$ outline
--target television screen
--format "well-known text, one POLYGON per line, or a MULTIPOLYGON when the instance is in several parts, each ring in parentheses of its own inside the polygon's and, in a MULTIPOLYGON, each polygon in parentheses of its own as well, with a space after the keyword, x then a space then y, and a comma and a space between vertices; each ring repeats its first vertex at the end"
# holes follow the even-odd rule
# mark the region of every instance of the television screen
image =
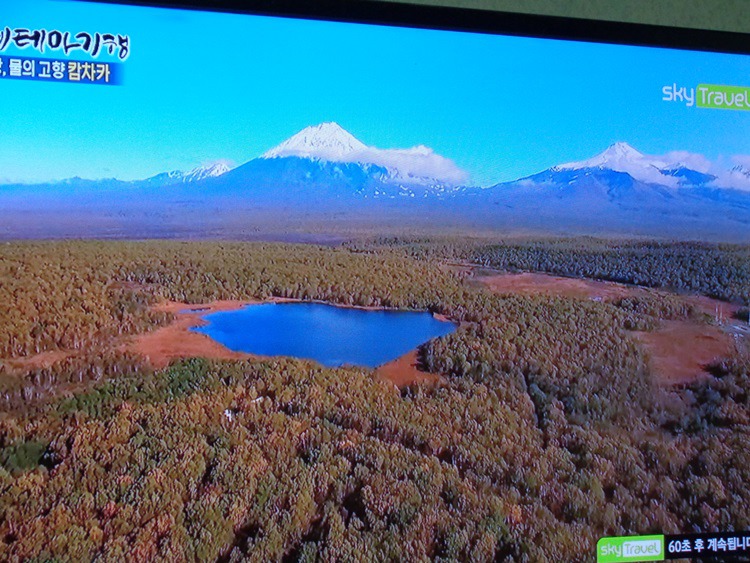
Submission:
POLYGON ((750 549, 750 53, 748 37, 386 4, 233 4, 233 11, 81 1, 3 1, 0 26, 0 559, 12 561, 168 560, 255 561, 638 561, 682 558, 747 559, 750 549))

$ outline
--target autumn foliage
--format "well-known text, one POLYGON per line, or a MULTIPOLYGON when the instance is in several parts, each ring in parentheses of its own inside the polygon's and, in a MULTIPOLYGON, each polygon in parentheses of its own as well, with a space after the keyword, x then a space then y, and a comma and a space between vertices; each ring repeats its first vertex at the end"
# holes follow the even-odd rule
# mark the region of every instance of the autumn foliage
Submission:
MULTIPOLYGON (((0 393, 5 411, 0 420, 0 560, 341 561, 362 560, 591 561, 600 535, 750 529, 750 360, 742 349, 710 366, 713 377, 676 389, 654 384, 647 356, 631 331, 652 330, 664 319, 696 315, 676 298, 604 302, 539 296, 495 295, 442 265, 458 259, 498 268, 546 254, 556 264, 581 264, 607 246, 601 241, 568 242, 569 258, 561 241, 539 242, 503 257, 504 243, 424 241, 364 241, 337 248, 260 243, 104 242, 18 243, 0 247, 0 393), (445 384, 398 389, 360 368, 326 369, 311 362, 289 359, 233 361, 184 360, 154 372, 142 358, 117 350, 123 340, 171 321, 151 306, 164 299, 198 304, 220 299, 263 299, 273 296, 434 311, 462 323, 458 331, 420 349, 423 366, 444 376, 445 384), (48 367, 23 370, 13 360, 55 350, 70 355, 48 367)), ((750 275, 724 269, 747 249, 679 246, 679 253, 709 251, 717 270, 692 274, 658 245, 643 246, 642 259, 669 272, 670 284, 743 300, 750 275)), ((598 257, 583 273, 607 271, 614 264, 598 257)), ((623 261, 624 277, 641 280, 623 261)))

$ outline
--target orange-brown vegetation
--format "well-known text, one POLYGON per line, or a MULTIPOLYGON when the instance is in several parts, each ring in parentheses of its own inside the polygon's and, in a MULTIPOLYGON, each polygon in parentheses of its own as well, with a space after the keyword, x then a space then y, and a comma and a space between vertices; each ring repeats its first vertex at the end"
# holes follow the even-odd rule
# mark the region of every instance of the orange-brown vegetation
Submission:
POLYGON ((732 353, 733 344, 730 336, 717 326, 686 321, 662 321, 661 326, 654 332, 638 332, 637 336, 648 352, 653 372, 658 375, 661 382, 668 385, 689 383, 709 376, 706 369, 709 364, 732 353))
POLYGON ((416 349, 395 360, 377 368, 376 373, 376 377, 382 380, 388 381, 400 388, 406 387, 415 384, 427 384, 434 385, 446 381, 440 375, 427 372, 421 367, 416 349))
POLYGON ((562 277, 545 274, 533 273, 521 273, 517 274, 501 274, 477 278, 481 282, 497 293, 510 293, 524 295, 544 295, 585 299, 600 298, 604 300, 614 299, 627 296, 634 291, 644 291, 639 289, 612 282, 562 277))
MULTIPOLYGON (((718 326, 690 319, 680 320, 663 320, 654 332, 637 331, 636 335, 648 353, 651 369, 661 383, 668 385, 689 383, 704 378, 709 375, 706 369, 711 362, 731 354, 733 346, 731 337, 718 326)), ((643 297, 649 295, 665 295, 662 291, 605 281, 571 278, 536 273, 500 274, 476 278, 480 282, 499 294, 541 295, 581 299, 595 299, 610 302, 629 297, 643 297)), ((689 295, 678 297, 705 315, 715 316, 717 310, 726 318, 737 312, 739 306, 702 296, 689 295)))
POLYGON ((3 360, 8 369, 14 373, 18 372, 22 373, 30 370, 39 369, 45 369, 69 357, 76 352, 68 350, 51 350, 29 356, 16 358, 11 358, 3 360))
POLYGON ((221 300, 206 304, 189 304, 169 301, 158 304, 155 309, 175 315, 175 320, 167 326, 132 338, 129 342, 123 345, 123 349, 143 355, 156 370, 166 367, 175 359, 198 357, 213 359, 238 360, 252 358, 250 354, 232 351, 205 334, 197 333, 189 329, 206 324, 200 315, 217 312, 234 310, 258 301, 221 300))

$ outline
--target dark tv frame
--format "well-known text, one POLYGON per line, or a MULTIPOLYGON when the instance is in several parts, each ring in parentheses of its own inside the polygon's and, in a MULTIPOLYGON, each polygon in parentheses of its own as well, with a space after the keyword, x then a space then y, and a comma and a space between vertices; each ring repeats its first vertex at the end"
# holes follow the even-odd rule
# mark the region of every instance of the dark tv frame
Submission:
POLYGON ((743 33, 552 16, 406 3, 381 0, 81 0, 87 2, 170 8, 343 22, 490 34, 564 40, 737 54, 750 54, 750 33, 743 33))

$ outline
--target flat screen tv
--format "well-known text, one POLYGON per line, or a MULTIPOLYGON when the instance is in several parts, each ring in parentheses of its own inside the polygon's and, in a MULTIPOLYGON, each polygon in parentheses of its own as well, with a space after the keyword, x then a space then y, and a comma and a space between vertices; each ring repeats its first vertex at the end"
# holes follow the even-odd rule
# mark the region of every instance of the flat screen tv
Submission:
POLYGON ((673 559, 748 560, 750 541, 750 36, 374 2, 110 2, 4 0, 0 9, 0 561, 633 561, 673 559))

